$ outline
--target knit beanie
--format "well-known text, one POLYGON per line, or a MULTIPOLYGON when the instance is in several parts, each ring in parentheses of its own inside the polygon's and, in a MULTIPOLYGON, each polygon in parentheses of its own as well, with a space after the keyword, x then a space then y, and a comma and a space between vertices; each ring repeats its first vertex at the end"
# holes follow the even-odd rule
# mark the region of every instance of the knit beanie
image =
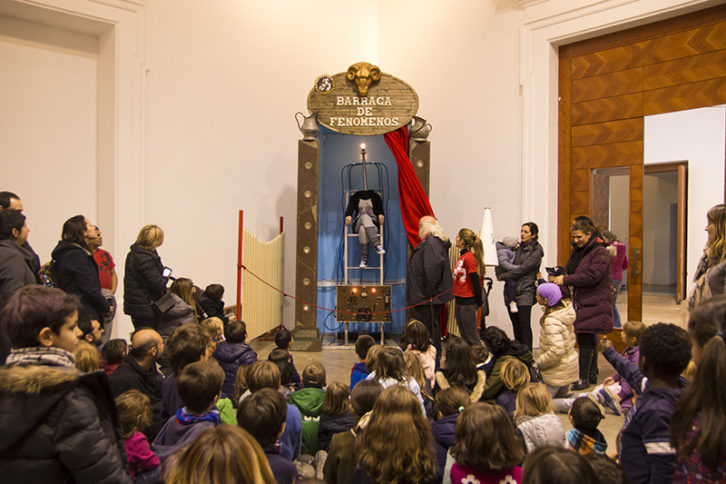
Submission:
POLYGON ((559 286, 553 283, 541 283, 537 288, 537 293, 541 296, 546 299, 549 307, 554 306, 559 303, 562 298, 562 294, 559 286))

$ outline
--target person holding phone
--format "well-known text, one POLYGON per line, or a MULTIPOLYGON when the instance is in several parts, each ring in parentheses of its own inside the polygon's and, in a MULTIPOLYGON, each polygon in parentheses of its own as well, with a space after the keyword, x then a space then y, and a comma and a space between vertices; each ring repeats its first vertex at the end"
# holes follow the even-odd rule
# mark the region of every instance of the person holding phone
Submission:
POLYGON ((148 327, 157 328, 161 317, 161 313, 154 303, 167 293, 167 284, 172 270, 163 265, 157 249, 164 242, 164 231, 159 227, 153 224, 142 227, 135 243, 131 245, 125 264, 124 285, 124 312, 130 316, 135 328, 148 327))

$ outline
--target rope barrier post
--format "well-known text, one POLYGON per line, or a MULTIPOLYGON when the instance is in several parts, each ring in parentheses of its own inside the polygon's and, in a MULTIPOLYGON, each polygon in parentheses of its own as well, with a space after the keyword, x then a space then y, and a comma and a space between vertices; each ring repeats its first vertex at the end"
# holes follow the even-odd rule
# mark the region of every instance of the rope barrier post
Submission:
POLYGON ((242 255, 243 233, 243 210, 239 210, 238 217, 238 246, 237 269, 237 289, 236 312, 236 316, 237 320, 241 320, 241 288, 242 266, 242 255))

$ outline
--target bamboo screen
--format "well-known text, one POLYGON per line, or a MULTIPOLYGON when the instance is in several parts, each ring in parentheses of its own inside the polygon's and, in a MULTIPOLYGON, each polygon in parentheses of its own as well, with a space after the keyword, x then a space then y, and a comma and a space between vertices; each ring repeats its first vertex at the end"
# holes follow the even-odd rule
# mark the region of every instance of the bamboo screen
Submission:
MULTIPOLYGON (((277 291, 266 285, 246 271, 243 271, 242 286, 242 320, 246 323, 249 340, 268 332, 282 323, 283 295, 277 291)), ((268 242, 263 241, 250 232, 244 229, 243 240, 243 262, 248 269, 275 288, 282 289, 283 285, 284 263, 283 253, 284 247, 284 232, 268 242)))

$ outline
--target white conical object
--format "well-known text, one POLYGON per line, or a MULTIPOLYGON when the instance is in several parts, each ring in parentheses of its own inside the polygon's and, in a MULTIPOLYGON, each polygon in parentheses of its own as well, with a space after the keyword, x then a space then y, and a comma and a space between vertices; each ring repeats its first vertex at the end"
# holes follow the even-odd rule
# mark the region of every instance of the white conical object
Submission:
POLYGON ((498 262, 495 245, 494 236, 491 208, 485 208, 484 211, 482 224, 479 236, 482 241, 484 249, 484 263, 488 266, 497 266, 498 262))

